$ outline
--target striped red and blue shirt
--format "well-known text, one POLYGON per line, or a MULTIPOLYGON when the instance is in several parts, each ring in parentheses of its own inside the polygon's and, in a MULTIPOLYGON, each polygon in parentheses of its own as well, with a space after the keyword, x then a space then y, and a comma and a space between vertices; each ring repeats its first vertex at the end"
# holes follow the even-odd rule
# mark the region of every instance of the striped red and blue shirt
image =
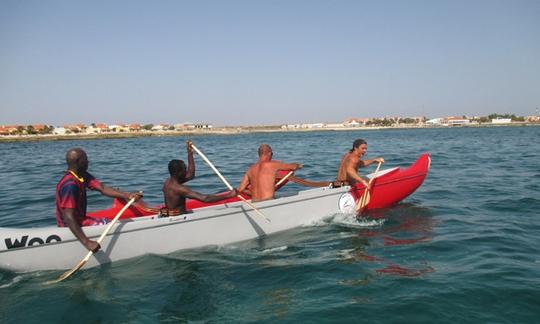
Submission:
POLYGON ((64 208, 70 208, 75 210, 76 217, 80 225, 83 226, 87 217, 86 214, 87 203, 86 188, 93 190, 100 187, 101 185, 100 181, 87 172, 81 175, 83 180, 81 181, 68 170, 56 186, 56 219, 59 227, 65 227, 66 225, 62 217, 64 208))

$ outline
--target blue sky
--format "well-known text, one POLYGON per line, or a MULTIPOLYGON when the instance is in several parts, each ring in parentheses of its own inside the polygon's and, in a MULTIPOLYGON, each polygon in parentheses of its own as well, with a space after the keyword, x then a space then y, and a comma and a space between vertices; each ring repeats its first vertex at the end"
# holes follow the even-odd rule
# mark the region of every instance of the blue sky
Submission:
POLYGON ((540 105, 540 1, 438 1, 434 0, 416 1, 299 1, 37 1, 1 0, 0 8, 0 124, 23 124, 43 122, 54 125, 78 122, 128 122, 149 123, 208 122, 217 125, 265 125, 298 122, 338 122, 350 117, 483 115, 495 112, 531 116, 540 105))

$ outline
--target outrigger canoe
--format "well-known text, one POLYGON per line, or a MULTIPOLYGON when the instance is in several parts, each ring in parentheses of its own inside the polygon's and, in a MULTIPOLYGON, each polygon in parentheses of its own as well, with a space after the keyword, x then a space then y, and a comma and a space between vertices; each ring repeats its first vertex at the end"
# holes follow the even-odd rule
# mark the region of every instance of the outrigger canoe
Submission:
MULTIPOLYGON (((214 245, 219 246, 247 240, 310 224, 324 218, 347 210, 350 197, 357 200, 363 193, 365 188, 361 186, 332 188, 332 186, 299 191, 294 194, 253 204, 270 220, 266 220, 241 201, 233 201, 210 206, 197 206, 189 213, 183 215, 164 217, 155 213, 151 215, 134 215, 115 224, 102 243, 102 249, 92 256, 85 267, 91 267, 148 254, 167 254, 175 251, 214 245)), ((67 227, 50 226, 39 228, 0 228, 0 268, 20 272, 43 270, 63 270, 71 268, 88 252, 67 227)), ((383 170, 369 176, 374 177, 371 190, 371 199, 366 210, 390 207, 411 194, 422 184, 428 172, 430 164, 429 154, 424 154, 409 168, 395 168, 383 170)), ((104 230, 106 225, 99 226, 83 227, 87 237, 95 240, 104 230)), ((113 208, 100 212, 103 216, 108 213, 112 214, 126 202, 116 201, 113 208)), ((146 209, 136 210, 131 213, 148 213, 146 209)))

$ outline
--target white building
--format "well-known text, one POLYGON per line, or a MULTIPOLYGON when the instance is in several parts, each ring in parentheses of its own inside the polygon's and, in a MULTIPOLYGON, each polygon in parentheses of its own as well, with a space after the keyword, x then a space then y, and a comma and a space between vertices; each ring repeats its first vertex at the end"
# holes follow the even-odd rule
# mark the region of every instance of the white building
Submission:
POLYGON ((431 125, 441 125, 442 123, 442 118, 436 118, 432 119, 428 120, 427 119, 426 124, 431 125))
POLYGON ((110 131, 115 132, 129 132, 130 130, 128 125, 123 125, 117 124, 119 125, 109 125, 108 128, 110 131))
POLYGON ((510 123, 512 122, 510 118, 496 118, 491 120, 492 124, 505 124, 510 123))
POLYGON ((325 124, 324 128, 342 128, 344 127, 343 123, 328 123, 330 124, 325 124))
POLYGON ((468 119, 456 117, 449 117, 445 119, 444 122, 445 123, 450 126, 459 126, 466 125, 470 123, 470 120, 468 119))
POLYGON ((101 128, 93 127, 94 126, 90 126, 86 128, 85 133, 90 134, 97 134, 102 132, 101 128))
POLYGON ((65 135, 67 132, 66 128, 62 127, 56 127, 55 129, 54 127, 53 134, 56 135, 65 135))
POLYGON ((162 131, 168 129, 168 126, 164 124, 159 124, 154 126, 150 129, 153 131, 162 131))

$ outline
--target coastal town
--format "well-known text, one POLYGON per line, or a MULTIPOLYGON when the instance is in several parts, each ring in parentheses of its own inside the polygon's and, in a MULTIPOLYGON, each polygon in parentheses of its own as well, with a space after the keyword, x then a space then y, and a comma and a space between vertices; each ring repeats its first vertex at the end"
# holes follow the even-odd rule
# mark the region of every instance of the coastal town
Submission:
POLYGON ((531 125, 540 124, 540 116, 536 115, 528 116, 518 116, 511 114, 491 114, 487 116, 478 117, 458 116, 441 117, 429 119, 425 117, 393 117, 371 118, 349 118, 341 122, 327 123, 301 123, 261 126, 215 126, 209 123, 195 123, 189 122, 170 124, 163 123, 157 124, 142 124, 138 123, 128 124, 120 123, 116 124, 94 123, 87 125, 82 123, 56 126, 43 124, 23 125, 0 125, 0 140, 48 139, 56 139, 78 137, 108 137, 170 135, 182 133, 221 133, 226 134, 259 131, 345 130, 391 128, 445 127, 506 126, 531 125))

